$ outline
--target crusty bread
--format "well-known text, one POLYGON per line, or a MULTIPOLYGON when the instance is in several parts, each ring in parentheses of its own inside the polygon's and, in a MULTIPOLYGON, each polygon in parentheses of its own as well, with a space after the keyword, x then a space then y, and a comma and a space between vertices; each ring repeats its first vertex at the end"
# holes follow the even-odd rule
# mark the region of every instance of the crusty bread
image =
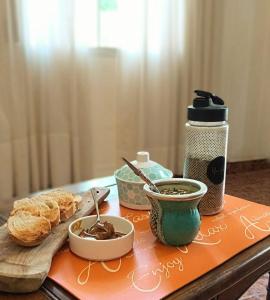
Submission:
POLYGON ((57 203, 54 199, 51 198, 46 196, 45 194, 41 194, 32 198, 34 204, 38 207, 40 207, 40 215, 46 217, 50 222, 52 227, 53 227, 59 224, 60 220, 60 211, 59 207, 57 203), (48 209, 42 209, 44 208, 44 204, 47 208, 48 209))
POLYGON ((44 217, 46 217, 50 221, 52 228, 60 223, 60 209, 56 201, 52 199, 45 199, 43 200, 50 209, 50 213, 46 215, 44 213, 44 217))
POLYGON ((77 210, 81 208, 83 204, 82 197, 79 195, 75 195, 74 198, 75 205, 76 209, 77 210))
POLYGON ((18 212, 25 211, 30 213, 31 215, 36 216, 42 216, 46 218, 50 221, 52 227, 58 224, 59 224, 60 216, 60 212, 59 207, 56 201, 47 197, 41 195, 31 198, 32 199, 25 198, 14 202, 14 208, 11 212, 10 215, 14 215, 18 213, 18 212))
POLYGON ((14 215, 9 217, 7 223, 7 227, 11 237, 17 244, 30 247, 30 246, 34 246, 38 245, 47 237, 51 230, 51 226, 49 220, 42 216, 34 216, 30 213, 25 211, 19 211, 14 215))
POLYGON ((80 198, 75 197, 72 193, 59 189, 52 191, 35 196, 32 198, 25 198, 14 202, 13 210, 11 212, 7 224, 8 229, 11 237, 17 244, 25 246, 32 246, 39 245, 50 232, 52 227, 58 225, 60 221, 65 221, 75 214, 80 198))
POLYGON ((32 199, 26 198, 22 198, 24 199, 16 200, 13 205, 13 209, 10 214, 11 216, 16 214, 17 213, 22 211, 26 211, 30 213, 32 215, 36 216, 40 216, 40 208, 34 203, 33 203, 32 199))
POLYGON ((73 216, 76 211, 76 203, 74 195, 72 193, 65 191, 61 189, 57 189, 44 194, 44 196, 45 196, 52 199, 56 201, 60 209, 60 220, 63 222, 70 218, 72 216, 73 216))

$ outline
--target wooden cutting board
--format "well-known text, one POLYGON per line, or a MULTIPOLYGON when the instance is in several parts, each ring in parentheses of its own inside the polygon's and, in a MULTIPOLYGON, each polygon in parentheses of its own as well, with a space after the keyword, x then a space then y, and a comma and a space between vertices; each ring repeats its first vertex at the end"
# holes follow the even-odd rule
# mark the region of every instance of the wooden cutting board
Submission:
MULTIPOLYGON (((82 196, 80 207, 73 217, 55 227, 47 238, 38 246, 29 248, 16 245, 9 237, 6 224, 0 227, 0 290, 7 292, 18 293, 31 292, 36 290, 40 287, 47 276, 50 269, 52 258, 57 251, 65 242, 68 236, 68 227, 71 222, 80 217, 90 214, 95 208, 94 202, 90 192, 85 192, 82 196)), ((108 196, 110 189, 103 187, 105 188, 95 188, 100 191, 98 200, 99 204, 108 196)))

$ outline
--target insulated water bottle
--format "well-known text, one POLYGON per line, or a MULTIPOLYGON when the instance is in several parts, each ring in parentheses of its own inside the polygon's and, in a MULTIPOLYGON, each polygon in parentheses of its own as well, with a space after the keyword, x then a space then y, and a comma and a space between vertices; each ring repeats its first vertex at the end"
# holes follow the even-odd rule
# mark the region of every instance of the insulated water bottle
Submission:
POLYGON ((184 167, 183 174, 184 178, 189 178, 199 180, 207 185, 208 191, 199 203, 199 210, 202 215, 212 215, 221 211, 223 207, 223 202, 225 185, 227 153, 228 135, 228 122, 227 124, 228 109, 224 104, 223 100, 217 96, 209 92, 198 90, 194 90, 197 96, 193 101, 193 105, 188 106, 188 121, 186 124, 186 141, 184 167))

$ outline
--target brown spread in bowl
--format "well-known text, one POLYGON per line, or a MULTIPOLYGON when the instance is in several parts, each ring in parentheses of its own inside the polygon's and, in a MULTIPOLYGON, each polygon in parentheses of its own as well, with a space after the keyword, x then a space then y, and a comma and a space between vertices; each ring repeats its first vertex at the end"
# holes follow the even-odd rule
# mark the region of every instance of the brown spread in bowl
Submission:
POLYGON ((126 235, 123 233, 119 232, 115 231, 115 230, 112 224, 106 221, 104 222, 99 222, 97 223, 93 226, 91 228, 82 230, 79 235, 80 237, 87 238, 89 237, 94 238, 97 240, 103 240, 114 239, 126 235))

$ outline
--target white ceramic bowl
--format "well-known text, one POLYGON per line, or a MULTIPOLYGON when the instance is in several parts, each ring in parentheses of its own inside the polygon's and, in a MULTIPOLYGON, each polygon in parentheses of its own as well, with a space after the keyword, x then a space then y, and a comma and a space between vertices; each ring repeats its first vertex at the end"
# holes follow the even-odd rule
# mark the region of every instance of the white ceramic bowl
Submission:
POLYGON ((90 228, 96 221, 96 215, 79 218, 71 223, 69 227, 69 243, 71 251, 80 257, 95 261, 105 261, 115 259, 120 257, 124 255, 130 251, 133 247, 134 235, 134 227, 132 223, 128 220, 124 218, 116 216, 102 215, 100 216, 102 222, 107 221, 113 224, 115 231, 125 233, 125 235, 116 239, 102 240, 89 239, 80 237, 79 233, 84 229, 90 228))

